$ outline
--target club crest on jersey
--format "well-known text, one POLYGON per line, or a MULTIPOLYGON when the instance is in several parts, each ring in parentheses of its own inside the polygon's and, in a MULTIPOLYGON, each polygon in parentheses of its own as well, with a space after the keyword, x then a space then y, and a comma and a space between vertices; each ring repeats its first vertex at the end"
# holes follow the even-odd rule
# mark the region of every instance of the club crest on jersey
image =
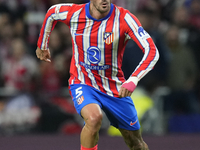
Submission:
POLYGON ((84 97, 82 96, 80 97, 76 100, 78 105, 82 104, 83 100, 84 102, 84 97))
POLYGON ((104 32, 104 37, 103 35, 104 39, 104 42, 109 45, 110 44, 114 41, 114 33, 112 32, 104 32))

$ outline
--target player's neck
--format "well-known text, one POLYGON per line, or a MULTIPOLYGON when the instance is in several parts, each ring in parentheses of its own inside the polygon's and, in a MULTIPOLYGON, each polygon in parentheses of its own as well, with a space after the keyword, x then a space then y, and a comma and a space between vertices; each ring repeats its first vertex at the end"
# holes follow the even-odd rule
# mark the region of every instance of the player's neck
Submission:
POLYGON ((109 10, 105 12, 101 12, 95 8, 96 7, 91 4, 90 5, 89 10, 91 16, 96 19, 99 20, 97 19, 101 19, 105 17, 109 14, 111 8, 109 8, 109 10))

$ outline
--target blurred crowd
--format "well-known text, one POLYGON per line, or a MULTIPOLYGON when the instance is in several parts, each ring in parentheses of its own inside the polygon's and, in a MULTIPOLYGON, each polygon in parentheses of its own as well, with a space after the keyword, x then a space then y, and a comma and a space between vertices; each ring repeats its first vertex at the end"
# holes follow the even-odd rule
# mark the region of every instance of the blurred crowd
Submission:
MULTIPOLYGON (((90 0, 0 0, 0 134, 6 134, 21 133, 29 131, 42 132, 54 132, 73 133, 80 132, 82 123, 73 107, 72 101, 68 92, 68 83, 70 63, 72 53, 71 46, 71 38, 68 27, 64 24, 60 23, 57 24, 50 37, 49 46, 52 56, 52 63, 48 63, 38 60, 35 54, 37 46, 37 41, 42 23, 47 10, 50 6, 60 3, 86 3, 90 0)), ((167 114, 200 114, 200 108, 200 36, 200 0, 111 0, 114 4, 124 7, 137 16, 144 28, 152 37, 160 53, 160 59, 152 71, 140 81, 138 86, 142 89, 149 98, 153 98, 158 89, 165 89, 166 92, 160 98, 163 102, 163 107, 162 111, 167 114)), ((126 78, 130 76, 141 59, 143 54, 135 42, 129 41, 125 51, 123 65, 122 69, 126 78)))

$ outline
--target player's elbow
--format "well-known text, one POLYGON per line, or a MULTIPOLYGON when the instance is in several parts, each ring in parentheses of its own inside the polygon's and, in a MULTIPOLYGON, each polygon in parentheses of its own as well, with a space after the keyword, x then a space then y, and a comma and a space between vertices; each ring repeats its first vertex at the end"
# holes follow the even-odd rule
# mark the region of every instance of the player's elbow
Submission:
MULTIPOLYGON (((153 66, 156 65, 157 61, 158 62, 160 55, 159 56, 159 52, 156 47, 156 52, 153 59, 151 63, 152 63, 153 66)), ((153 68, 152 67, 152 69, 153 69, 153 68)))

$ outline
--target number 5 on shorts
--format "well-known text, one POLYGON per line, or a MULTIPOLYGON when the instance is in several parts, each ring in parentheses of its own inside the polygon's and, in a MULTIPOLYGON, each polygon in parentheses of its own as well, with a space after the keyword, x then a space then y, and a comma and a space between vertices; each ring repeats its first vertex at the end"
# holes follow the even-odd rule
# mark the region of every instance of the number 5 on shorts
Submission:
POLYGON ((83 91, 82 92, 82 87, 80 87, 75 90, 76 94, 76 98, 80 97, 82 95, 83 91))

